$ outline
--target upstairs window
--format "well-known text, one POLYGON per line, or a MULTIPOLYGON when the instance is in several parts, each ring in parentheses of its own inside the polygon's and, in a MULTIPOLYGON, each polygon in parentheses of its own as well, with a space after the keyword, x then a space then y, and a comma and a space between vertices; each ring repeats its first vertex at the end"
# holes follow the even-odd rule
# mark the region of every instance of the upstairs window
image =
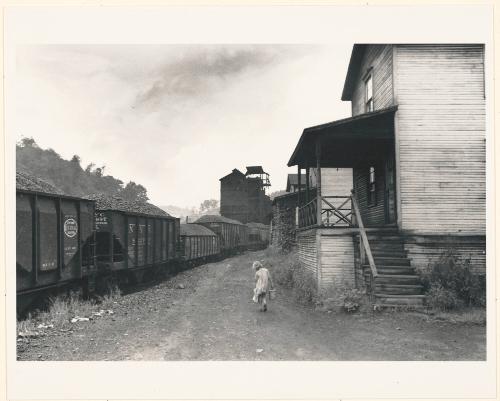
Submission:
POLYGON ((375 168, 372 166, 369 167, 368 188, 368 194, 367 198, 368 202, 368 205, 375 205, 376 203, 376 179, 375 168))
POLYGON ((365 80, 365 112, 370 112, 374 110, 373 97, 373 85, 372 74, 370 73, 365 80))

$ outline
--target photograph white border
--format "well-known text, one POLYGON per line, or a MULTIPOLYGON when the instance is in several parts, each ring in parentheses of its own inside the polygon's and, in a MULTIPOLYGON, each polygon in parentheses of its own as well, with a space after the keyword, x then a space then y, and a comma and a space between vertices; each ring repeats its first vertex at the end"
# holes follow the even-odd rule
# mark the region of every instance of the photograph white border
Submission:
MULTIPOLYGON (((487 360, 483 362, 22 362, 16 361, 15 294, 15 268, 6 269, 7 399, 304 399, 361 398, 496 398, 496 343, 494 186, 493 83, 493 10, 490 5, 394 6, 282 6, 176 6, 165 7, 12 7, 4 10, 4 44, 5 176, 6 266, 15 266, 15 127, 10 125, 14 92, 10 79, 15 73, 15 48, 22 44, 63 44, 227 43, 335 43, 335 37, 350 37, 353 43, 486 43, 487 143, 487 272, 488 276, 487 343, 487 360)), ((298 140, 298 133, 290 133, 292 142, 298 140)))

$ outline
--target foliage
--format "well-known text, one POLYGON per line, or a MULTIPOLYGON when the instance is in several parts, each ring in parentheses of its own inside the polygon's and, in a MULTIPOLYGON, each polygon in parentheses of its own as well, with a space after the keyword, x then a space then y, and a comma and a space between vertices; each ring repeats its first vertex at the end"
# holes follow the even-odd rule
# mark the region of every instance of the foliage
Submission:
POLYGON ((147 195, 147 191, 145 187, 132 181, 129 181, 120 193, 120 196, 126 200, 131 201, 137 200, 143 202, 147 202, 149 199, 147 195))
POLYGON ((366 289, 357 289, 346 283, 341 287, 332 286, 320 292, 319 303, 325 309, 329 310, 338 308, 348 313, 359 311, 364 306, 368 305, 367 299, 366 289))
POLYGON ((422 283, 428 295, 428 301, 430 306, 443 310, 448 310, 464 306, 485 306, 486 302, 486 282, 484 276, 473 273, 470 259, 460 259, 456 254, 455 249, 448 249, 440 256, 439 260, 432 265, 428 272, 422 274, 422 283))
POLYGON ((200 213, 204 213, 214 209, 217 209, 219 206, 219 201, 215 199, 211 199, 209 200, 205 200, 200 204, 200 208, 199 209, 200 213))
MULTIPOLYGON (((276 283, 284 287, 292 289, 295 300, 303 304, 311 304, 315 303, 317 296, 317 287, 313 275, 299 264, 297 256, 294 252, 289 253, 285 253, 275 250, 275 254, 273 260, 275 261, 275 265, 272 271, 272 275, 276 283)), ((272 265, 274 264, 268 261, 268 264, 272 265)))
POLYGON ((460 301, 455 292, 452 290, 445 288, 439 283, 433 283, 430 289, 427 293, 427 300, 430 306, 436 309, 446 311, 456 309, 460 305, 460 301))
POLYGON ((142 185, 130 182, 124 187, 122 181, 110 175, 105 175, 105 166, 98 167, 93 163, 89 163, 84 170, 81 166, 81 157, 75 154, 69 161, 64 159, 52 149, 43 149, 38 146, 33 138, 22 138, 16 146, 16 167, 18 171, 23 171, 41 179, 58 188, 68 195, 77 196, 84 196, 89 194, 98 193, 113 196, 119 196, 131 201, 148 201, 147 190, 142 185))

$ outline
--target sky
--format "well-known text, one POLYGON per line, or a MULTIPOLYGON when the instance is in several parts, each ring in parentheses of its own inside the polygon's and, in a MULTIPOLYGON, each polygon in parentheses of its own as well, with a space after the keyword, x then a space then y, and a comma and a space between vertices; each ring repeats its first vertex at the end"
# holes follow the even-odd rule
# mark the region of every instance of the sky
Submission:
POLYGON ((246 166, 261 165, 269 173, 272 186, 269 192, 285 189, 287 173, 296 173, 296 169, 286 166, 304 128, 350 116, 350 102, 342 102, 340 98, 353 43, 347 42, 333 45, 97 45, 23 45, 16 49, 15 97, 17 138, 32 137, 43 148, 52 148, 67 160, 77 153, 81 158, 83 167, 92 162, 99 166, 106 165, 105 172, 125 182, 132 181, 146 186, 151 203, 184 207, 198 206, 205 199, 220 199, 220 179, 236 168, 244 172, 246 166))

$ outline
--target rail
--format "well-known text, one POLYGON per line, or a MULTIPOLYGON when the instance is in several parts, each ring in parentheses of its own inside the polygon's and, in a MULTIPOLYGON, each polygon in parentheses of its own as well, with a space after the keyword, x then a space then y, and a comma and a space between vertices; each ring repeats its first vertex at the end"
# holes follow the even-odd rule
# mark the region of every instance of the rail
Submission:
POLYGON ((303 206, 298 209, 298 228, 304 228, 316 226, 317 218, 317 199, 313 199, 313 200, 309 202, 303 206))
POLYGON ((370 280, 369 287, 372 295, 374 291, 374 281, 378 274, 378 273, 371 250, 366 233, 359 209, 359 208, 354 191, 352 193, 352 203, 354 211, 360 234, 360 265, 363 266, 365 262, 365 257, 367 257, 370 268, 370 280))
POLYGON ((352 217, 351 196, 321 196, 321 221, 318 225, 318 215, 317 211, 318 205, 317 197, 299 208, 298 209, 297 224, 299 228, 306 228, 318 226, 329 227, 355 227, 352 217))

